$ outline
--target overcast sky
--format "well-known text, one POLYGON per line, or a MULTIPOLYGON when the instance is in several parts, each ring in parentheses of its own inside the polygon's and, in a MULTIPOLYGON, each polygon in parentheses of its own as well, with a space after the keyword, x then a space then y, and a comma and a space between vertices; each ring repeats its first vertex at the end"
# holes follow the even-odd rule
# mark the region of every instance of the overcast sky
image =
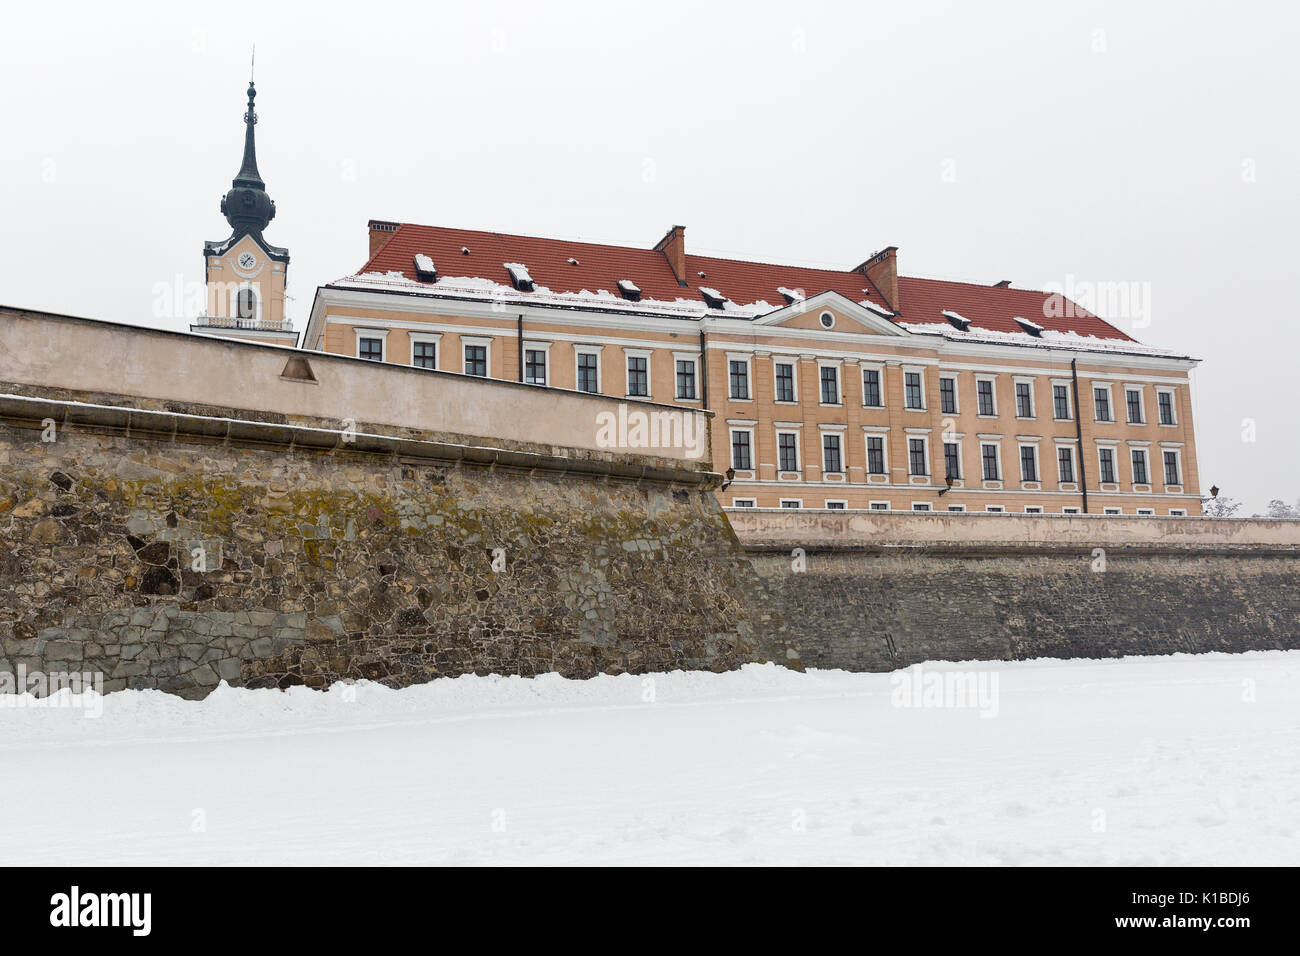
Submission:
POLYGON ((265 237, 291 251, 289 316, 302 328, 317 285, 356 271, 365 261, 370 217, 650 246, 680 222, 690 251, 844 269, 893 244, 904 274, 1130 294, 1128 308, 1097 309, 1142 341, 1204 359, 1193 378, 1202 478, 1258 510, 1272 497, 1300 497, 1294 417, 1300 318, 1291 295, 1300 256, 1300 141, 1295 104, 1300 16, 1294 3, 621 3, 322 3, 306 5, 28 4, 6 8, 0 189, 0 303, 178 329, 185 320, 156 316, 159 284, 202 282, 202 243, 229 235, 217 205, 239 166, 250 44, 257 42, 258 163, 278 212, 265 237))

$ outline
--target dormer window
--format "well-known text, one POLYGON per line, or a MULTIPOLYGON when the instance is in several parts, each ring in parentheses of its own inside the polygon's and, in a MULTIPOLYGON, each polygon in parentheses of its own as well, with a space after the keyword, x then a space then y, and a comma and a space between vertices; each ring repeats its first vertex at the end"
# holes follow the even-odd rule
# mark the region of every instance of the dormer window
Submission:
POLYGON ((1027 333, 1032 336, 1039 337, 1044 330, 1044 327, 1025 318, 1017 316, 1013 320, 1027 333))
POLYGON ((803 301, 805 297, 801 289, 792 289, 784 287, 778 287, 778 290, 784 298, 788 306, 803 301))
POLYGON ((510 276, 513 287, 518 291, 525 292, 533 292, 535 284, 526 266, 519 263, 506 263, 505 266, 510 276))
POLYGON ((711 309, 722 310, 727 300, 720 292, 714 289, 706 287, 700 287, 700 291, 706 303, 711 309))
POLYGON ((570 265, 575 266, 580 265, 580 261, 575 258, 571 257, 567 260, 570 265))
POLYGON ((623 298, 630 301, 639 301, 641 297, 641 290, 631 280, 625 279, 620 279, 617 284, 620 293, 623 298))
POLYGON ((941 313, 945 319, 957 329, 963 331, 969 330, 970 320, 953 311, 945 310, 941 313))
POLYGON ((436 281, 437 275, 436 267, 432 259, 428 256, 424 254, 416 254, 413 258, 417 279, 423 282, 432 282, 436 281))

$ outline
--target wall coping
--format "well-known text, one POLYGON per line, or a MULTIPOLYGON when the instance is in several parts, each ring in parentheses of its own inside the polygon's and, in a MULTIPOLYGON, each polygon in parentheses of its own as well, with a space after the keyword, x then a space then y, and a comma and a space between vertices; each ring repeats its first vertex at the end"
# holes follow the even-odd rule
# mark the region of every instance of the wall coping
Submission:
POLYGON ((685 467, 674 467, 629 457, 582 457, 584 451, 574 448, 575 457, 523 449, 415 438, 357 430, 352 441, 345 441, 342 430, 296 423, 270 422, 213 414, 199 414, 137 407, 127 404, 103 404, 38 396, 0 394, 0 422, 39 432, 45 419, 53 419, 59 429, 115 434, 144 440, 249 445, 295 451, 392 457, 401 462, 431 461, 601 478, 612 478, 715 487, 723 476, 685 467))
POLYGON ((1121 553, 1165 554, 1170 553, 1300 554, 1300 519, 1227 519, 1206 517, 1025 514, 1018 513, 884 512, 861 509, 796 511, 791 509, 727 508, 723 509, 744 548, 751 551, 786 551, 798 547, 813 551, 903 552, 1033 554, 1090 552, 1093 548, 1113 549, 1121 553))

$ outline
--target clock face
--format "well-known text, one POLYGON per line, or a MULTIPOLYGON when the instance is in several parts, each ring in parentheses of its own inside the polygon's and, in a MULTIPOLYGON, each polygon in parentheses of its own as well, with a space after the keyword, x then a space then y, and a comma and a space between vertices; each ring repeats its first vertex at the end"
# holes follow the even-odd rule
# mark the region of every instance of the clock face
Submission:
POLYGON ((245 251, 239 255, 237 262, 240 268, 247 270, 252 269, 256 263, 256 258, 253 253, 245 251))

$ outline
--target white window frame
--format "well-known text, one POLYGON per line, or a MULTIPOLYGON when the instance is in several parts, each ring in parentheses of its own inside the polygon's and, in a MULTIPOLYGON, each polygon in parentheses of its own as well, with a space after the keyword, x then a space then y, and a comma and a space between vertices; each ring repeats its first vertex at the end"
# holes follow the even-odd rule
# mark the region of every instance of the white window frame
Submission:
POLYGON ((1024 514, 1044 514, 1044 507, 1040 505, 1024 505, 1024 514))
POLYGON ((990 440, 980 440, 979 471, 981 482, 1001 482, 1005 480, 1003 466, 1001 460, 1001 442, 990 440), (986 477, 984 466, 984 450, 986 446, 991 446, 995 448, 996 452, 996 459, 998 475, 993 478, 986 477))
POLYGON ((998 417, 997 376, 992 374, 975 374, 975 410, 978 418, 992 419, 998 417), (987 415, 980 411, 979 396, 979 387, 981 382, 989 382, 991 387, 992 413, 987 415))
POLYGON ((864 472, 869 482, 873 476, 882 477, 889 480, 892 473, 890 469, 889 432, 888 426, 882 427, 863 427, 864 437, 863 443, 864 457, 864 472), (869 445, 868 439, 873 437, 880 438, 883 463, 883 472, 872 472, 870 468, 869 445))
POLYGON ((803 499, 799 498, 780 498, 778 501, 778 508, 790 510, 801 509, 803 508, 803 499), (786 502, 792 502, 793 506, 788 506, 786 502))
POLYGON ((380 354, 380 363, 385 363, 389 360, 386 340, 389 333, 388 329, 381 329, 354 327, 355 339, 355 356, 361 359, 361 340, 366 339, 379 339, 381 347, 380 354))
POLYGON ((954 443, 957 447, 957 456, 958 474, 952 476, 955 483, 964 481, 964 458, 963 435, 948 436, 941 433, 941 445, 945 447, 942 457, 944 468, 942 480, 947 482, 947 468, 946 445, 954 443))
POLYGON ((985 513, 1005 513, 1005 505, 985 505, 985 513))
POLYGON ((1138 485, 1149 488, 1154 487, 1149 446, 1129 446, 1127 450, 1129 459, 1131 484, 1135 489, 1138 485), (1136 480, 1136 470, 1134 464, 1134 454, 1140 452, 1144 457, 1147 476, 1146 481, 1140 482, 1136 480))
POLYGON ((1169 508, 1169 516, 1186 517, 1187 515, 1187 510, 1183 508, 1169 508))
POLYGON ((902 369, 903 381, 903 410, 910 412, 924 412, 928 410, 926 390, 926 374, 924 366, 917 366, 903 365, 902 369), (907 387, 907 377, 910 373, 919 376, 919 383, 921 404, 917 406, 909 406, 906 399, 907 387))
POLYGON ((907 463, 907 474, 909 478, 918 477, 929 477, 933 475, 932 462, 930 455, 930 448, 929 435, 907 432, 905 436, 907 463), (912 473, 911 443, 914 439, 923 442, 925 461, 927 471, 923 473, 912 473))
POLYGON ((1154 508, 1148 508, 1136 508, 1136 514, 1140 516, 1155 516, 1156 513, 1154 508))
POLYGON ((825 504, 826 510, 847 510, 848 506, 848 502, 847 499, 826 499, 825 504), (843 505, 842 509, 832 509, 832 505, 843 505))
POLYGON ((1125 424, 1134 425, 1145 425, 1149 423, 1145 408, 1145 389, 1141 384, 1131 383, 1125 383, 1123 386, 1125 401, 1125 424), (1128 395, 1130 391, 1137 391, 1139 400, 1138 405, 1139 409, 1139 413, 1141 417, 1139 421, 1130 421, 1128 415, 1128 395))
POLYGON ((440 369, 442 357, 443 359, 441 343, 442 333, 430 332, 418 332, 410 331, 408 333, 410 354, 409 359, 411 367, 424 368, 426 367, 416 365, 416 359, 415 352, 417 344, 427 344, 431 343, 435 345, 435 362, 434 369, 440 369))
POLYGON ((1119 478, 1119 470, 1118 463, 1115 459, 1115 453, 1118 447, 1118 444, 1103 444, 1099 443, 1096 448, 1097 452, 1097 480, 1100 485, 1111 484, 1118 487, 1120 483, 1119 478), (1102 478, 1103 471, 1101 457, 1102 450, 1109 450, 1112 455, 1112 470, 1113 474, 1112 478, 1108 481, 1102 478))
POLYGON ((650 400, 653 394, 653 384, 652 371, 654 349, 629 348, 623 347, 624 357, 625 387, 624 397, 650 400), (644 358, 646 362, 646 393, 642 395, 634 395, 630 393, 630 361, 634 358, 644 358))
POLYGON ((599 345, 575 344, 573 348, 574 356, 574 390, 587 394, 602 394, 604 389, 603 380, 603 365, 602 358, 603 346, 599 345), (584 355, 590 355, 596 358, 596 392, 585 392, 579 388, 579 358, 584 355))
POLYGON ((844 397, 842 366, 842 360, 818 359, 817 364, 817 395, 819 407, 842 407, 844 403, 844 397), (838 401, 834 403, 827 403, 822 400, 822 368, 834 368, 836 379, 836 389, 838 401))
POLYGON ((933 512, 933 506, 931 502, 919 501, 913 501, 911 504, 911 510, 914 512, 933 512))
POLYGON ((797 356, 775 355, 772 358, 772 373, 774 404, 781 405, 799 405, 799 361, 797 356), (788 365, 791 369, 791 380, 793 399, 789 401, 774 398, 779 393, 777 371, 777 365, 788 365))
POLYGON ((959 386, 960 378, 958 372, 945 372, 941 371, 938 375, 939 383, 939 415, 957 415, 961 414, 960 390, 959 386), (952 412, 943 411, 942 400, 942 382, 949 379, 953 384, 953 396, 954 408, 952 412))
POLYGON ((465 349, 469 346, 482 346, 485 351, 485 371, 484 378, 492 378, 492 346, 494 336, 474 336, 460 335, 461 355, 460 372, 464 374, 465 358, 465 349))
POLYGON ((757 507, 756 498, 750 497, 746 497, 744 498, 733 498, 732 501, 731 507, 746 507, 753 508, 757 507), (741 504, 741 502, 745 502, 745 504, 741 504))
POLYGON ((1159 449, 1161 456, 1160 464, 1161 470, 1161 485, 1167 489, 1173 487, 1181 488, 1185 486, 1185 477, 1181 452, 1181 448, 1177 448, 1160 446, 1159 449), (1165 479, 1165 467, 1164 458, 1165 454, 1171 452, 1176 456, 1176 460, 1179 482, 1172 484, 1168 483, 1165 479))
POLYGON ((881 511, 891 511, 892 507, 890 501, 878 500, 869 500, 868 510, 881 511), (882 505, 885 507, 876 507, 882 505))
POLYGON ((1157 424, 1162 427, 1171 428, 1176 428, 1179 424, 1179 419, 1177 403, 1177 388, 1169 386, 1155 386, 1156 398, 1157 396, 1156 406, 1157 424), (1173 421, 1167 424, 1159 420, 1160 416, 1160 395, 1165 394, 1170 395, 1170 409, 1173 417, 1173 421))
POLYGON ((1113 383, 1093 381, 1091 385, 1092 389, 1092 416, 1094 424, 1110 425, 1118 424, 1119 419, 1117 418, 1113 392, 1113 383), (1111 416, 1108 420, 1097 419, 1096 414, 1096 392, 1099 388, 1107 393, 1107 405, 1111 416))
POLYGON ((1015 418, 1019 420, 1037 420, 1037 413, 1035 387, 1036 378, 1032 376, 1013 376, 1013 397, 1015 418), (1023 384, 1029 385, 1029 416, 1020 415, 1019 397, 1016 391, 1017 386, 1023 384))
POLYGON ((947 511, 953 513, 963 513, 967 512, 967 504, 952 504, 947 506, 947 511))
POLYGON ((754 435, 755 431, 754 426, 738 426, 728 424, 728 466, 738 472, 744 471, 757 474, 757 449, 754 435), (746 432, 749 437, 749 445, 751 462, 748 468, 737 467, 734 460, 734 441, 733 437, 736 432, 746 432))
POLYGON ((870 409, 887 409, 886 369, 884 363, 872 362, 860 362, 860 369, 861 376, 859 382, 862 392, 862 407, 870 409), (866 405, 866 394, 865 375, 866 371, 873 371, 877 373, 879 378, 879 385, 880 405, 866 405))
MULTIPOLYGON (((692 404, 699 404, 702 400, 702 384, 700 374, 701 355, 697 352, 673 352, 672 385, 674 401, 692 404), (688 362, 692 364, 695 396, 694 398, 685 398, 677 394, 677 366, 678 362, 688 362)), ((647 374, 650 367, 647 366, 647 374)))
POLYGON ((803 470, 802 453, 801 430, 787 427, 778 427, 774 429, 776 438, 776 464, 778 476, 785 475, 801 475, 803 470), (791 435, 795 437, 796 468, 792 471, 781 468, 780 447, 780 439, 781 435, 791 435))
POLYGON ((1110 506, 1110 507, 1103 507, 1103 516, 1109 516, 1122 515, 1123 512, 1121 507, 1110 506))
POLYGON ((1076 413, 1074 406, 1074 398, 1072 390, 1072 381, 1068 379, 1048 379, 1051 390, 1052 414, 1052 420, 1057 422, 1064 421, 1073 421, 1076 413), (1056 418, 1055 390, 1058 387, 1065 387, 1067 414, 1071 417, 1063 418, 1056 418))
POLYGON ((1056 458, 1057 480, 1058 485, 1078 483, 1078 457, 1075 453, 1076 449, 1074 442, 1058 441, 1054 443, 1054 457, 1056 458), (1068 479, 1064 478, 1061 472, 1060 459, 1060 452, 1063 448, 1069 451, 1073 476, 1068 479))
POLYGON ((546 341, 536 341, 524 340, 523 344, 524 356, 524 383, 546 387, 552 385, 552 370, 549 355, 550 348, 553 343, 546 341), (528 351, 539 351, 543 353, 543 366, 545 379, 543 383, 530 382, 527 377, 527 355, 528 351))
POLYGON ((1078 506, 1063 506, 1061 512, 1062 514, 1071 515, 1076 515, 1081 514, 1081 508, 1078 506))
POLYGON ((752 364, 752 355, 748 353, 727 352, 725 357, 726 367, 727 401, 741 403, 751 403, 755 401, 755 388, 752 364), (730 365, 732 361, 743 363, 745 368, 745 382, 748 396, 743 398, 736 397, 732 394, 731 383, 731 372, 730 365))
POLYGON ((1017 442, 1017 462, 1021 485, 1029 483, 1042 485, 1042 474, 1040 458, 1038 451, 1038 444, 1033 442, 1022 442, 1017 442), (1035 478, 1028 478, 1024 477, 1023 458, 1023 451, 1026 447, 1032 449, 1034 465, 1035 478))
POLYGON ((846 434, 843 428, 821 427, 819 431, 818 439, 819 443, 819 463, 822 476, 829 474, 843 475, 847 480, 848 470, 848 463, 846 455, 846 434), (828 472, 825 467, 826 462, 825 447, 825 438, 828 434, 839 439, 840 472, 828 472))

